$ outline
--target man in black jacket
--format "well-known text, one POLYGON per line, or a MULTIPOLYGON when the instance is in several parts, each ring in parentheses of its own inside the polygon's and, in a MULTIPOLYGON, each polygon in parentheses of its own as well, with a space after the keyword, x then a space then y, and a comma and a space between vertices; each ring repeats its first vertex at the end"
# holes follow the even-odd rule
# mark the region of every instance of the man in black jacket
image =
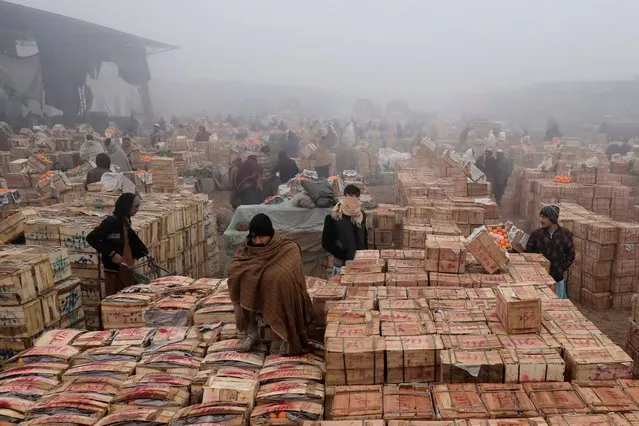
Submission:
POLYGON ((291 179, 295 177, 300 171, 295 161, 290 158, 285 151, 280 151, 278 158, 278 162, 273 170, 273 174, 279 172, 279 179, 282 184, 287 183, 291 179))
POLYGON ((357 186, 353 185, 348 185, 344 190, 344 195, 333 209, 330 215, 326 215, 322 237, 322 247, 332 255, 334 259, 333 275, 337 275, 347 260, 354 260, 356 250, 366 250, 368 247, 368 237, 366 225, 366 216, 361 207, 361 203, 359 199, 361 192, 357 186))
POLYGON ((114 294, 135 283, 130 269, 136 260, 148 255, 148 250, 131 226, 131 218, 138 212, 141 201, 140 197, 131 193, 123 193, 116 202, 113 215, 108 216, 92 231, 85 238, 88 244, 100 253, 105 276, 105 297, 114 294))

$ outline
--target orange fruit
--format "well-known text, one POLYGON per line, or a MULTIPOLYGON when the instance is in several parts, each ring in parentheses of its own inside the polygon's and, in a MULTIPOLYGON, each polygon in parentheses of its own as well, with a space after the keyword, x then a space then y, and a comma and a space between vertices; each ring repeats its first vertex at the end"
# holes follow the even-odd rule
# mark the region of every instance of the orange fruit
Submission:
POLYGON ((287 417, 286 412, 279 412, 278 416, 277 417, 277 418, 282 419, 286 419, 287 417))
POLYGON ((277 414, 275 413, 269 413, 269 418, 272 419, 277 419, 277 414))

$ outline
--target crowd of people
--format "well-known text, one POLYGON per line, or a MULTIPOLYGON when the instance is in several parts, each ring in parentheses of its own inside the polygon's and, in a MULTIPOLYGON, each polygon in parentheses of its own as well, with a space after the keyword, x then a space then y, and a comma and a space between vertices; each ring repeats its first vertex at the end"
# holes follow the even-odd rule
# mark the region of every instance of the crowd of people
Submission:
POLYGON ((129 172, 135 170, 140 165, 141 157, 140 150, 134 145, 129 137, 125 136, 120 143, 111 138, 107 138, 102 142, 95 140, 93 135, 89 134, 85 136, 85 141, 81 146, 79 152, 79 157, 82 162, 93 162, 96 166, 87 172, 86 186, 92 183, 99 182, 103 174, 113 170, 119 172, 129 172))

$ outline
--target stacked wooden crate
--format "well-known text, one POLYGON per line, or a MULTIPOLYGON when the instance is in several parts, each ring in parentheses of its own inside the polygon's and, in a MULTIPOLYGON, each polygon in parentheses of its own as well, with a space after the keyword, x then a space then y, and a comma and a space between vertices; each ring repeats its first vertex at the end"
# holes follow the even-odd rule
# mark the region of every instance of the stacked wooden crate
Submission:
POLYGON ((201 154, 197 152, 189 151, 172 151, 172 158, 174 159, 176 168, 178 173, 181 174, 190 166, 202 161, 201 154))
POLYGON ((60 319, 60 315, 53 264, 57 264, 57 276, 58 284, 69 277, 68 262, 68 256, 65 251, 59 248, 40 248, 40 250, 29 250, 19 246, 1 246, 0 255, 0 276, 2 315, 0 319, 0 348, 3 360, 19 352, 32 346, 36 337, 47 327, 57 327, 60 319))
POLYGON ((562 205, 560 223, 572 232, 576 255, 576 259, 568 274, 568 286, 569 296, 575 300, 579 300, 587 306, 597 309, 606 309, 612 307, 619 309, 630 309, 632 302, 632 294, 637 289, 636 271, 636 260, 638 256, 636 246, 639 242, 639 224, 614 221, 608 218, 596 215, 586 210, 562 205))
MULTIPOLYGON (((158 263, 171 273, 184 274, 197 278, 216 273, 219 268, 215 219, 210 212, 205 216, 204 200, 195 195, 161 194, 148 194, 144 199, 140 211, 133 219, 133 227, 158 263)), ((99 254, 87 243, 85 237, 101 222, 99 217, 87 214, 87 207, 101 213, 110 213, 118 196, 99 193, 89 193, 83 203, 60 204, 46 208, 38 208, 27 211, 23 214, 10 216, 0 223, 13 238, 20 236, 10 230, 23 229, 27 244, 51 247, 63 247, 68 251, 73 276, 81 280, 87 327, 99 328, 99 305, 103 277, 99 254)), ((142 263, 137 271, 145 275, 151 274, 148 265, 142 263)), ((207 202, 209 210, 212 205, 207 202)))
POLYGON ((153 176, 153 183, 152 187, 154 192, 165 193, 170 193, 175 192, 179 184, 179 177, 176 165, 176 161, 170 157, 161 157, 155 156, 152 157, 149 169, 153 176))

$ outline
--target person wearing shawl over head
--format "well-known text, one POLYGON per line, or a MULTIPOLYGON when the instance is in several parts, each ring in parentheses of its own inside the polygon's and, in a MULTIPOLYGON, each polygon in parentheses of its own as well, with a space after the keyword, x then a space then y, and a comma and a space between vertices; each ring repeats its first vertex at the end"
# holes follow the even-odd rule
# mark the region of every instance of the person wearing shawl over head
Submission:
POLYGON ((550 205, 542 208, 539 215, 541 227, 531 233, 526 246, 526 252, 539 253, 551 262, 550 274, 557 283, 556 290, 557 295, 561 298, 567 298, 566 288, 564 278, 565 273, 574 261, 575 257, 575 253, 572 235, 568 230, 558 225, 559 211, 559 207, 554 205, 550 205))
POLYGON ((113 214, 107 217, 92 231, 85 237, 88 244, 100 253, 105 277, 105 297, 114 294, 128 286, 135 284, 132 273, 129 268, 133 266, 134 261, 148 255, 148 250, 131 226, 131 218, 138 212, 141 202, 140 196, 132 193, 123 193, 116 202, 113 214))
POLYGON ((366 216, 361 207, 360 197, 361 193, 360 189, 354 185, 347 185, 344 191, 344 195, 333 209, 331 214, 326 216, 322 236, 322 247, 332 255, 334 259, 333 275, 337 275, 347 260, 354 260, 356 250, 366 250, 368 247, 368 235, 366 225, 366 216))
POLYGON ((237 350, 247 352, 259 343, 258 324, 259 315, 284 342, 280 348, 280 355, 295 355, 304 353, 307 345, 307 329, 312 321, 312 303, 307 290, 300 247, 295 242, 283 238, 275 233, 271 220, 267 215, 259 213, 250 221, 248 237, 233 257, 228 269, 228 284, 230 296, 234 306, 237 328, 241 338, 237 350))

